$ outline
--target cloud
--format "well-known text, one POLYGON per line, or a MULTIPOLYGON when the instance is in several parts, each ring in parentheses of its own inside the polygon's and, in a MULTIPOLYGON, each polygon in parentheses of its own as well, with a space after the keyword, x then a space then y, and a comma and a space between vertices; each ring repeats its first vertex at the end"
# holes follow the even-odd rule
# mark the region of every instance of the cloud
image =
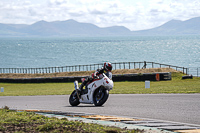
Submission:
MULTIPOLYGON (((102 27, 106 27, 116 25, 124 26, 132 30, 139 30, 153 28, 173 19, 185 20, 194 17, 200 17, 200 0, 152 0, 150 1, 142 0, 133 4, 128 4, 121 0, 84 0, 47 0, 42 2, 39 0, 29 0, 25 1, 21 0, 16 1, 10 0, 6 1, 0 1, 0 23, 20 23, 31 24, 38 21, 43 20, 48 21, 52 21, 73 19, 80 22, 92 23, 98 26, 102 27)), ((130 2, 133 3, 133 1, 130 2)))
POLYGON ((54 5, 56 6, 57 4, 57 6, 62 5, 68 2, 66 1, 68 0, 50 0, 49 3, 49 4, 54 5))

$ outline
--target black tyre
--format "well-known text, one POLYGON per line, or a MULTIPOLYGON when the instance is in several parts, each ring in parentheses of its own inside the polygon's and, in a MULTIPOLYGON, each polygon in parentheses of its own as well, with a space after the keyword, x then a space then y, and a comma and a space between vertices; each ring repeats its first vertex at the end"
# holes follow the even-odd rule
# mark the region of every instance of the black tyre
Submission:
POLYGON ((95 90, 93 97, 93 101, 96 107, 97 106, 102 106, 107 100, 109 96, 109 94, 108 90, 102 88, 98 88, 100 89, 95 90))
POLYGON ((71 106, 76 106, 80 104, 77 94, 76 90, 74 90, 71 94, 69 98, 69 102, 71 106))

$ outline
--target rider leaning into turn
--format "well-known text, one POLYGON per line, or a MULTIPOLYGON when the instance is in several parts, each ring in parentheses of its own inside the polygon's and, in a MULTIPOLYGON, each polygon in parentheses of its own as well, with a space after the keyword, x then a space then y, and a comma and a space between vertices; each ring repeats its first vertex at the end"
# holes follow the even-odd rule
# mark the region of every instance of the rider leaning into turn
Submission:
POLYGON ((106 76, 110 79, 112 79, 112 72, 111 74, 112 68, 112 64, 108 62, 105 62, 103 67, 101 69, 97 69, 96 72, 95 72, 93 77, 91 76, 85 79, 85 81, 81 84, 79 88, 81 92, 83 92, 83 88, 85 85, 93 80, 93 78, 95 78, 100 75, 100 74, 105 73, 106 76))

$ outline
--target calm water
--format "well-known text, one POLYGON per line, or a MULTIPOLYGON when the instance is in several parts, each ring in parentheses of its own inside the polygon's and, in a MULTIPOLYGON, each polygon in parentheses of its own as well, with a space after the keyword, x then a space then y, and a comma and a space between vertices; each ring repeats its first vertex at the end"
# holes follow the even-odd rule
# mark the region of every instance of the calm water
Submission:
POLYGON ((0 38, 0 68, 20 68, 27 67, 25 68, 46 67, 62 66, 73 65, 82 65, 98 63, 103 63, 104 61, 117 62, 123 62, 146 61, 155 62, 185 67, 200 67, 200 36, 152 36, 148 37, 109 37, 87 38, 0 38))

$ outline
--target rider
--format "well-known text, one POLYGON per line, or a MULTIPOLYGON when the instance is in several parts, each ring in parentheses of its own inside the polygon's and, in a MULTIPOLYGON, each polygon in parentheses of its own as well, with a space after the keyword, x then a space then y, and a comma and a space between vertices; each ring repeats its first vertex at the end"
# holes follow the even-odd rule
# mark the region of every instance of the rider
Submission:
POLYGON ((87 77, 84 81, 80 86, 79 88, 82 94, 83 90, 83 88, 85 85, 93 80, 93 78, 97 78, 97 76, 103 73, 105 73, 106 76, 110 79, 112 79, 112 72, 111 74, 112 68, 112 64, 108 62, 105 62, 103 67, 101 69, 97 69, 93 76, 87 77))

